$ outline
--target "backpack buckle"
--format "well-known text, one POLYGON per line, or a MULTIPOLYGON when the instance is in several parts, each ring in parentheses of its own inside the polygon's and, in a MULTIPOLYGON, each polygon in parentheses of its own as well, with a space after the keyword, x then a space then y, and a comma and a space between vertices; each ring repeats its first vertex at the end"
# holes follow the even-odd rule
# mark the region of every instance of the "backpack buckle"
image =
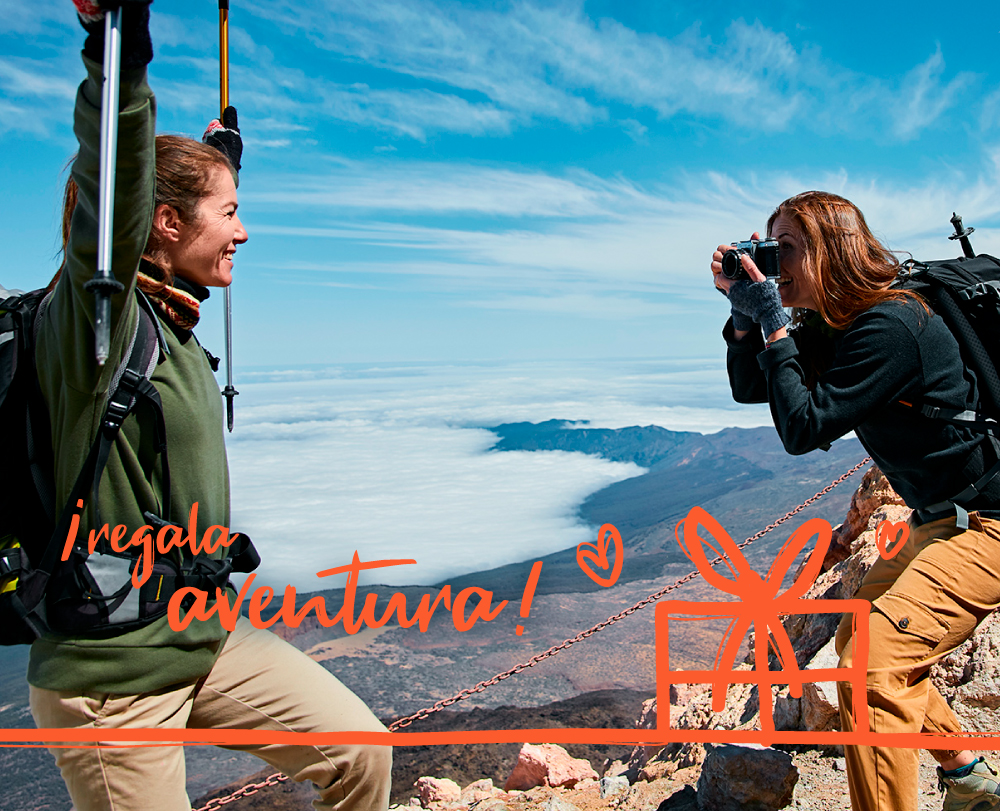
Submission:
POLYGON ((130 403, 123 403, 113 399, 108 405, 105 417, 104 428, 107 431, 117 431, 121 426, 128 415, 130 410, 130 403))
POLYGON ((0 578, 3 578, 20 573, 21 568, 20 547, 10 547, 0 551, 0 578))
POLYGON ((117 431, 130 413, 137 388, 144 378, 134 370, 127 368, 123 373, 117 389, 109 401, 103 425, 106 430, 117 431))

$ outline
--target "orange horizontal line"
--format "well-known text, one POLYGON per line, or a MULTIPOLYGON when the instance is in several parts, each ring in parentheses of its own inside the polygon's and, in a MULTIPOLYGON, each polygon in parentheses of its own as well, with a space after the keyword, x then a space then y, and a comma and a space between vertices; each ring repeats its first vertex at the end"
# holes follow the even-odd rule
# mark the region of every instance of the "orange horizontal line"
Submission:
POLYGON ((965 733, 960 736, 933 735, 928 733, 889 733, 778 731, 771 733, 749 730, 709 730, 557 728, 501 730, 471 730, 440 732, 374 732, 348 731, 333 733, 298 733, 282 731, 191 729, 175 730, 139 729, 29 729, 0 729, 0 746, 36 746, 44 744, 59 747, 145 745, 252 745, 275 744, 311 745, 334 743, 395 746, 494 744, 515 742, 620 744, 625 745, 658 745, 676 742, 819 744, 876 745, 885 747, 931 749, 1000 748, 1000 733, 965 733))

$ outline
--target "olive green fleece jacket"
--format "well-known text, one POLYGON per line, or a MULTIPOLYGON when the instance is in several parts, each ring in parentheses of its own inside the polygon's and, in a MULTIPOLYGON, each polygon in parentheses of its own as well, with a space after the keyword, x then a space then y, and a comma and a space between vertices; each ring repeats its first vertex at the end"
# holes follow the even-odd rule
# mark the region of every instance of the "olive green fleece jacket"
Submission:
MULTIPOLYGON (((74 124, 80 150, 71 170, 79 190, 63 272, 38 331, 36 354, 40 385, 50 412, 57 503, 65 503, 100 427, 111 377, 120 364, 137 324, 136 274, 152 223, 155 186, 155 102, 143 69, 122 72, 121 83, 113 245, 113 274, 126 288, 112 298, 110 357, 102 368, 94 357, 94 296, 82 287, 94 274, 97 257, 101 85, 101 66, 84 58, 88 76, 77 93, 74 124)), ((220 392, 203 350, 190 334, 163 328, 170 353, 158 365, 151 379, 161 397, 166 429, 171 482, 169 514, 162 503, 160 458, 153 447, 153 421, 134 414, 124 422, 99 485, 100 523, 128 526, 128 537, 146 523, 142 512, 148 510, 186 527, 190 506, 198 501, 198 536, 212 525, 229 526, 229 485, 220 392)), ((127 694, 149 692, 173 684, 196 680, 209 672, 227 636, 217 619, 192 622, 184 632, 174 633, 165 616, 138 630, 68 637, 49 635, 32 644, 28 677, 30 684, 51 690, 127 694)), ((78 536, 85 539, 92 525, 90 508, 83 515, 78 536)))

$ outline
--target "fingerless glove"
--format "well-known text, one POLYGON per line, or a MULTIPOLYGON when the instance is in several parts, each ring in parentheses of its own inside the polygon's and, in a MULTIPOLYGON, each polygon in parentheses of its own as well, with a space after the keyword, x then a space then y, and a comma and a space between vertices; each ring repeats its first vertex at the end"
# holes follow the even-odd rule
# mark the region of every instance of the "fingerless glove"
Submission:
MULTIPOLYGON (((728 295, 734 312, 739 312, 761 326, 764 336, 770 335, 791 321, 781 305, 780 296, 776 287, 771 282, 752 282, 748 280, 738 280, 731 285, 728 295)), ((734 328, 741 329, 736 322, 734 317, 734 328)))

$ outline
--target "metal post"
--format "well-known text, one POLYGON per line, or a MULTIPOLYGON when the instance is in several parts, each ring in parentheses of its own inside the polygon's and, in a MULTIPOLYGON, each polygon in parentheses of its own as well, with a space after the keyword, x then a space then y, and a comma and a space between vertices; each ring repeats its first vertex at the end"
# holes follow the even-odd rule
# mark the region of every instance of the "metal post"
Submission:
MULTIPOLYGON (((227 384, 222 393, 227 403, 227 425, 230 433, 234 426, 234 398, 239 392, 233 387, 232 334, 232 305, 231 284, 224 289, 225 345, 227 384)), ((219 0, 220 65, 220 122, 229 103, 228 36, 229 0, 219 0)))
POLYGON ((974 258, 976 255, 968 238, 975 229, 971 227, 963 227, 962 217, 954 213, 950 221, 955 229, 955 233, 949 236, 949 240, 959 240, 966 258, 974 258))
POLYGON ((106 11, 103 74, 98 226, 98 248, 97 265, 94 277, 84 284, 84 288, 95 294, 95 354, 97 363, 103 366, 109 356, 111 295, 124 290, 124 285, 112 276, 112 256, 120 78, 121 28, 121 8, 106 11))

